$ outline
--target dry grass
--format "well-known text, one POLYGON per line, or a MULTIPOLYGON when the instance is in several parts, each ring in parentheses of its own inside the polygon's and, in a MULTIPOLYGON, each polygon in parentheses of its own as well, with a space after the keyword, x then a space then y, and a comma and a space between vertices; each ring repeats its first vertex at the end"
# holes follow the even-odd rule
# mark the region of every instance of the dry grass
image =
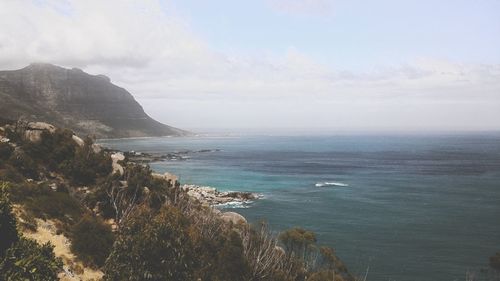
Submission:
POLYGON ((37 224, 37 228, 35 232, 27 231, 23 232, 24 236, 35 240, 39 243, 43 243, 50 242, 54 247, 54 251, 55 255, 63 260, 64 266, 64 272, 59 275, 61 281, 82 281, 101 280, 103 275, 102 271, 85 268, 80 262, 76 261, 76 257, 70 250, 70 242, 68 238, 61 234, 60 235, 56 234, 56 227, 54 221, 49 220, 45 221, 36 218, 37 224))

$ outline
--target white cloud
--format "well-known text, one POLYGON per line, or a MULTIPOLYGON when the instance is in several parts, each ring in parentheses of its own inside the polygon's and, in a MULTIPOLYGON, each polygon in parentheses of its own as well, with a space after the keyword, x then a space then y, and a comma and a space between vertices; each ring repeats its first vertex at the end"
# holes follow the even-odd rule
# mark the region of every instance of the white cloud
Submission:
POLYGON ((331 15, 333 11, 334 4, 334 0, 267 0, 267 1, 271 7, 280 12, 292 14, 304 15, 327 16, 331 15))
MULTIPOLYGON (((79 1, 75 0, 34 2, 26 1, 0 1, 0 69, 20 68, 32 62, 48 62, 69 67, 78 67, 95 74, 106 74, 115 83, 126 88, 145 104, 145 108, 154 116, 165 122, 187 127, 196 127, 201 117, 207 122, 206 126, 233 127, 244 121, 247 126, 288 126, 293 123, 301 126, 348 127, 360 128, 362 123, 378 127, 406 127, 408 117, 404 109, 397 109, 397 104, 415 109, 415 118, 430 126, 436 124, 431 118, 443 118, 438 123, 451 128, 460 122, 469 126, 473 123, 457 117, 476 109, 478 113, 471 119, 498 128, 490 119, 494 117, 500 121, 500 114, 490 109, 495 106, 500 107, 500 66, 458 63, 442 60, 422 58, 403 65, 379 67, 362 73, 338 69, 317 62, 292 46, 280 56, 230 56, 213 50, 163 3, 154 0, 140 1, 103 1, 99 0, 79 1), (187 104, 197 113, 191 113, 187 104)), ((292 8, 320 7, 330 1, 288 1, 292 8)))

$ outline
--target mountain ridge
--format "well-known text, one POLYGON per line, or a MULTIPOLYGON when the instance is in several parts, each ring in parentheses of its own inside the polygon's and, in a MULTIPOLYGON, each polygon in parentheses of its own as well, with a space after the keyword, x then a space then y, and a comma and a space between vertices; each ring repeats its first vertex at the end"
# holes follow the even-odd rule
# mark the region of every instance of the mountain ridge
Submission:
POLYGON ((0 71, 0 118, 14 120, 22 118, 31 121, 42 121, 71 129, 80 134, 87 135, 93 135, 99 138, 114 138, 160 136, 183 136, 191 134, 186 131, 160 123, 147 115, 142 107, 127 90, 112 83, 106 75, 91 75, 78 68, 70 69, 47 63, 33 63, 21 69, 0 71))

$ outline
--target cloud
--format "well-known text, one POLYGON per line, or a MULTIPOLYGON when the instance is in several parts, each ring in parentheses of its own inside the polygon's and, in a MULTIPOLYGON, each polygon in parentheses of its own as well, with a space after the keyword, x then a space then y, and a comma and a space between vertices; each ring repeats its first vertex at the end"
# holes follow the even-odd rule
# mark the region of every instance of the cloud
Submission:
MULTIPOLYGON (((384 126, 404 115, 395 105, 408 105, 429 116, 442 116, 441 110, 454 112, 442 122, 454 126, 460 113, 470 112, 465 103, 480 107, 500 106, 500 65, 489 64, 468 64, 429 58, 422 58, 399 65, 373 67, 370 71, 358 72, 335 68, 318 62, 294 47, 289 48, 280 55, 265 55, 231 56, 212 49, 164 2, 151 0, 137 1, 66 0, 62 1, 0 1, 0 69, 20 68, 32 62, 48 62, 69 67, 79 67, 91 73, 108 75, 115 83, 128 89, 141 101, 152 115, 166 122, 189 128, 199 123, 199 116, 208 122, 206 126, 235 126, 244 119, 248 126, 259 126, 269 124, 251 116, 252 112, 273 120, 273 126, 287 126, 292 122, 304 126, 318 121, 320 126, 359 126, 363 123, 384 126), (435 104, 447 104, 454 109, 443 109, 435 104), (232 117, 228 118, 228 105, 232 106, 232 117), (332 124, 328 118, 335 118, 339 123, 332 124), (197 113, 191 114, 187 105, 197 113), (370 109, 370 103, 376 110, 370 109)), ((288 1, 287 10, 320 8, 330 1, 288 1)), ((494 117, 500 120, 500 114, 489 109, 478 113, 474 120, 481 120, 494 117)), ((433 124, 430 119, 426 124, 433 124)))
POLYGON ((267 0, 268 4, 274 9, 280 12, 291 14, 300 15, 328 16, 332 14, 334 5, 333 0, 267 0))

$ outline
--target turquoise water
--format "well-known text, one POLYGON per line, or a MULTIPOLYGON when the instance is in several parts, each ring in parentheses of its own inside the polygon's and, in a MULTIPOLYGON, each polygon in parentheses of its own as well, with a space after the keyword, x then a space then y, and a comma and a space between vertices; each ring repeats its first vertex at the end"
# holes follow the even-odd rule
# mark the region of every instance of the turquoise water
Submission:
POLYGON ((187 150, 218 149, 222 151, 189 153, 189 160, 152 163, 152 168, 160 172, 168 171, 179 175, 182 182, 213 186, 223 190, 242 190, 262 193, 265 197, 249 207, 235 210, 254 222, 265 218, 276 231, 299 225, 318 233, 319 243, 333 246, 352 272, 363 275, 369 267, 368 280, 384 280, 413 281, 426 280, 465 280, 466 270, 477 271, 488 266, 488 257, 500 250, 500 134, 485 135, 411 136, 368 136, 270 137, 266 136, 223 138, 160 138, 113 140, 101 141, 106 145, 117 149, 164 153, 187 150), (316 187, 316 183, 339 183, 331 186, 316 187))

